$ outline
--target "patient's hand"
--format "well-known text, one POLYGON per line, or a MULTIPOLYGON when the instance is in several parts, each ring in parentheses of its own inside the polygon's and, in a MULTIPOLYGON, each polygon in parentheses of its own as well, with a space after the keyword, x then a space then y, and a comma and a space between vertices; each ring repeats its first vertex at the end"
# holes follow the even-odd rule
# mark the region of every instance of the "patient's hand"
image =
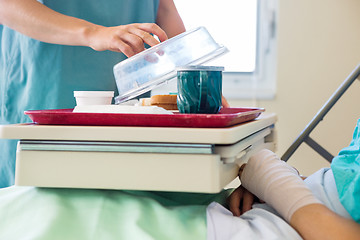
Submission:
MULTIPOLYGON (((237 189, 233 191, 227 200, 228 202, 229 209, 233 214, 235 216, 239 216, 243 214, 247 211, 252 209, 252 205, 256 202, 258 202, 265 203, 261 200, 260 200, 253 194, 245 188, 244 187, 240 185, 237 189)), ((239 174, 238 172, 239 178, 240 178, 244 168, 247 164, 243 164, 239 169, 239 174)))
POLYGON ((255 195, 254 195, 246 189, 244 187, 240 186, 235 190, 230 195, 227 200, 228 200, 229 209, 233 214, 235 216, 239 216, 252 208, 253 203, 258 200, 257 199, 255 195))

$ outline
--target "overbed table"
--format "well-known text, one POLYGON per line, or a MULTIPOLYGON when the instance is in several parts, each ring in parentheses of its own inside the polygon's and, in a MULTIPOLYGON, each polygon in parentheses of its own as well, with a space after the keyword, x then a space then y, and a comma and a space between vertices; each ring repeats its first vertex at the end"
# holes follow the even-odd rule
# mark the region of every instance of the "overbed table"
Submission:
POLYGON ((27 186, 70 188, 125 189, 140 190, 169 191, 216 193, 220 191, 235 179, 240 165, 248 160, 250 156, 260 149, 265 148, 275 151, 276 145, 275 123, 277 118, 275 114, 262 113, 256 120, 225 128, 195 128, 92 126, 49 125, 27 124, 0 125, 0 138, 13 139, 20 139, 17 148, 15 185, 27 186))

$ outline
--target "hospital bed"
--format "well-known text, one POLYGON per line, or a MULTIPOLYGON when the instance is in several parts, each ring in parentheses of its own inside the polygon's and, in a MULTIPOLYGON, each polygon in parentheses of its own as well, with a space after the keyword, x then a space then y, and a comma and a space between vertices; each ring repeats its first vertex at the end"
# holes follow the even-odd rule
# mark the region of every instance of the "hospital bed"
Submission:
POLYGON ((42 125, 32 123, 7 125, 0 126, 0 138, 20 139, 17 148, 16 171, 16 186, 0 191, 0 216, 7 221, 0 225, 0 238, 9 239, 22 239, 25 235, 29 239, 194 239, 207 239, 206 208, 215 198, 220 202, 226 201, 227 192, 222 189, 238 184, 237 177, 239 166, 247 161, 250 156, 260 149, 267 148, 276 151, 276 115, 271 113, 263 113, 254 120, 223 128, 203 128, 92 126, 42 125))

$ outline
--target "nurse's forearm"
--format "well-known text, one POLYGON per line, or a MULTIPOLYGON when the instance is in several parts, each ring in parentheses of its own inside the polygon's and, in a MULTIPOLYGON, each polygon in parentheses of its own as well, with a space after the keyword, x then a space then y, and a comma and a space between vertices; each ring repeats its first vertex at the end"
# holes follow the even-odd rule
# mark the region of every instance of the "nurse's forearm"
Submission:
POLYGON ((34 0, 0 0, 0 23, 7 26, 32 38, 49 43, 69 45, 76 45, 89 46, 89 40, 87 36, 91 31, 99 26, 83 20, 61 14, 34 0))
POLYGON ((185 27, 173 1, 174 0, 160 0, 158 10, 156 22, 167 34, 169 38, 173 37, 183 32, 185 32, 185 27))
POLYGON ((160 42, 150 34, 157 35, 160 41, 164 41, 168 38, 164 30, 154 23, 137 23, 110 27, 106 27, 94 24, 81 19, 76 18, 61 14, 34 0, 0 0, 0 23, 5 25, 32 38, 48 43, 78 46, 87 46, 99 51, 109 50, 123 53, 129 57, 145 50, 144 43, 153 46, 160 42))

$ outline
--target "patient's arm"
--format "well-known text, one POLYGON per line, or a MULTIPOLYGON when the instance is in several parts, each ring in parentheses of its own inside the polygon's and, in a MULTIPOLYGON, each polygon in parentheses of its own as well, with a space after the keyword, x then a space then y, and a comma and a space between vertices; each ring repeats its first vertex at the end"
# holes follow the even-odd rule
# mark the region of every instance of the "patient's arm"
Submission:
POLYGON ((311 204, 303 207, 297 210, 293 215, 290 221, 290 225, 296 230, 297 230, 304 239, 345 239, 349 240, 354 239, 359 239, 360 233, 360 224, 359 224, 352 220, 344 218, 338 215, 329 209, 325 206, 321 204, 311 204))
POLYGON ((359 239, 360 233, 360 226, 355 221, 343 218, 330 210, 317 199, 307 187, 298 174, 298 172, 284 162, 279 159, 275 154, 268 150, 263 150, 251 157, 246 166, 239 171, 239 176, 243 186, 270 205, 305 239, 359 239))

